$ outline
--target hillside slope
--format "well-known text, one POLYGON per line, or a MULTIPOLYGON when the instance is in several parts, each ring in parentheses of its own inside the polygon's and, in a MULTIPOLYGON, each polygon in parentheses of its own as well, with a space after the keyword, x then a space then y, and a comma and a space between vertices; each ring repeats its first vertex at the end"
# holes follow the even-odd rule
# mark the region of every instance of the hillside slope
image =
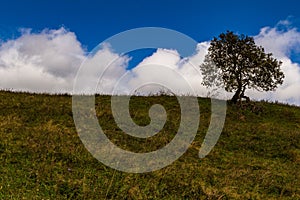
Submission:
MULTIPOLYGON (((199 131, 195 139, 188 151, 178 160, 169 166, 157 171, 141 174, 131 174, 114 170, 97 161, 84 147, 76 132, 72 116, 72 101, 70 96, 64 95, 53 96, 40 94, 15 93, 1 91, 0 96, 0 199, 151 199, 300 199, 300 108, 291 106, 258 102, 253 103, 250 107, 240 109, 233 105, 228 105, 225 127, 217 144, 210 154, 203 159, 199 159, 198 152, 209 124, 210 116, 210 100, 198 98, 201 112, 199 131)), ((146 97, 132 97, 130 107, 131 115, 137 124, 146 126, 149 122, 148 108, 155 103, 161 103, 168 112, 168 119, 162 131, 152 138, 144 139, 137 139, 125 134, 116 126, 111 113, 109 96, 96 96, 96 110, 99 122, 107 136, 116 144, 125 149, 137 152, 146 152, 158 149, 170 142, 177 131, 180 119, 180 109, 175 97, 166 96, 146 97)))

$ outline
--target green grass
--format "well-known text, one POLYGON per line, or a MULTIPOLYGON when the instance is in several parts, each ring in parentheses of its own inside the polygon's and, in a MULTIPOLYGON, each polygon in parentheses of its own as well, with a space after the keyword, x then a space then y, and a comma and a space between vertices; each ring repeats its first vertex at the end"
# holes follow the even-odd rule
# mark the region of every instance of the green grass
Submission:
MULTIPOLYGON (((76 132, 72 116, 71 97, 67 95, 53 95, 17 93, 1 91, 0 99, 0 199, 300 199, 300 108, 286 105, 255 102, 252 106, 241 109, 233 105, 228 105, 227 115, 224 129, 217 144, 208 156, 203 159, 199 159, 198 152, 208 127, 210 118, 210 100, 198 98, 201 112, 200 124, 196 138, 186 153, 179 159, 172 164, 160 170, 142 174, 131 174, 114 170, 97 161, 84 147, 76 132)), ((136 124, 145 125, 149 123, 148 109, 155 103, 161 103, 168 112, 168 120, 161 132, 151 138, 143 139, 134 138, 125 134, 116 126, 111 113, 109 96, 96 96, 96 109, 99 122, 105 133, 115 144, 125 149, 137 152, 149 152, 162 147, 171 141, 178 129, 180 117, 180 108, 175 97, 164 96, 142 97, 132 97, 130 104, 130 112, 136 124)))

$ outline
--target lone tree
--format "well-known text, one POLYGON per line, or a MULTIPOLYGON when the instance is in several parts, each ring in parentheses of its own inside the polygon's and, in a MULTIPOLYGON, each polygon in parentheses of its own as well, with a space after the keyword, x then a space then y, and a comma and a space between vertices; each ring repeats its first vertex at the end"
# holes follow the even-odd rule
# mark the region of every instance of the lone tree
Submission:
POLYGON ((225 32, 227 33, 221 33, 218 38, 214 37, 210 43, 210 47, 208 49, 208 53, 205 57, 204 62, 200 67, 203 77, 203 86, 210 87, 223 85, 228 92, 235 92, 231 100, 235 104, 243 98, 250 102, 250 97, 245 96, 245 90, 247 89, 253 88, 259 91, 271 91, 276 89, 278 84, 283 84, 284 75, 280 68, 282 62, 273 58, 271 53, 265 53, 264 48, 255 44, 253 37, 242 35, 237 35, 230 31, 225 32))

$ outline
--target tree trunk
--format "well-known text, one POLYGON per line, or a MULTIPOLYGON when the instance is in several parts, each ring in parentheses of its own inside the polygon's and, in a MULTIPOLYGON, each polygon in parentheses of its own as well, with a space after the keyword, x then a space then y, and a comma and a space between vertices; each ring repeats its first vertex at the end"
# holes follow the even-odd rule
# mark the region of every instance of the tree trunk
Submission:
POLYGON ((235 93, 231 100, 232 103, 236 104, 240 98, 241 96, 242 89, 240 88, 238 88, 238 89, 235 93))
POLYGON ((250 98, 249 97, 244 95, 246 87, 244 86, 243 90, 240 96, 240 100, 241 99, 243 98, 247 100, 246 101, 248 104, 250 102, 250 98))
POLYGON ((244 95, 245 89, 245 85, 242 89, 242 87, 238 88, 231 100, 231 102, 235 104, 239 101, 241 102, 242 98, 246 99, 247 104, 249 101, 250 103, 250 99, 249 97, 244 95))

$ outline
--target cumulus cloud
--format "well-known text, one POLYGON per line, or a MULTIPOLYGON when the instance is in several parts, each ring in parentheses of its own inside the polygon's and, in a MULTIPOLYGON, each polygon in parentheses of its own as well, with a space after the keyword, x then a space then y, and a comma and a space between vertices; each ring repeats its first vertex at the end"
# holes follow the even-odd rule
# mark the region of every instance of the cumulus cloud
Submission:
POLYGON ((291 51, 299 48, 300 42, 300 36, 299 38, 300 32, 295 28, 287 28, 289 27, 289 23, 285 22, 281 22, 273 28, 269 27, 265 27, 261 29, 259 34, 255 37, 255 42, 260 45, 264 47, 267 52, 272 52, 275 57, 280 58, 284 58, 290 56, 291 51), (284 26, 284 28, 280 27, 284 26))
POLYGON ((33 33, 29 30, 23 30, 22 36, 14 40, 10 40, 0 45, 0 87, 3 89, 8 89, 38 92, 69 92, 72 87, 73 79, 79 66, 84 56, 84 52, 74 33, 70 32, 63 28, 56 30, 45 30, 40 33, 33 33))
MULTIPOLYGON (((131 88, 149 83, 157 83, 162 87, 157 87, 153 84, 154 86, 151 92, 154 92, 158 90, 170 90, 174 93, 179 94, 183 94, 194 93, 193 88, 188 77, 186 77, 187 74, 191 74, 194 76, 200 75, 197 73, 198 67, 194 68, 192 65, 182 58, 181 58, 179 53, 175 50, 162 49, 158 49, 153 55, 146 58, 140 63, 132 70, 132 78, 128 83, 131 88), (191 73, 186 73, 188 71, 191 73)), ((151 90, 151 86, 146 89, 151 90)))
POLYGON ((280 86, 273 92, 267 92, 248 91, 249 95, 253 96, 257 99, 263 99, 272 101, 276 101, 300 105, 300 67, 299 63, 293 63, 290 57, 292 51, 298 51, 300 44, 300 32, 295 28, 290 28, 291 24, 288 20, 284 20, 279 22, 275 27, 265 27, 261 29, 259 34, 254 37, 256 43, 264 47, 266 51, 272 53, 274 57, 282 61, 282 69, 285 75, 284 83, 280 86))
MULTIPOLYGON (((172 92, 182 94, 195 94, 201 96, 206 96, 211 92, 201 85, 202 77, 200 71, 199 66, 203 61, 209 46, 209 41, 202 42, 198 44, 194 54, 188 57, 182 58, 176 50, 164 49, 159 49, 150 56, 146 58, 134 68, 129 70, 127 68, 130 58, 126 55, 121 55, 114 52, 112 47, 107 44, 102 45, 98 50, 89 56, 76 37, 75 33, 69 31, 63 28, 55 30, 44 30, 39 33, 33 33, 28 29, 24 29, 21 36, 16 39, 7 41, 0 44, 0 88, 36 92, 41 92, 58 93, 63 92, 72 93, 74 84, 76 83, 74 92, 81 93, 100 93, 109 94, 113 93, 124 94, 133 93, 136 91, 143 91, 155 93, 162 89, 166 88, 172 90, 172 92)), ((261 29, 259 34, 254 37, 256 43, 263 46, 267 52, 272 52, 274 56, 283 62, 282 69, 285 74, 284 84, 278 88, 275 92, 267 92, 248 91, 248 95, 257 99, 276 100, 300 105, 300 67, 298 63, 293 63, 290 57, 292 51, 299 50, 300 42, 300 32, 296 29, 291 27, 291 23, 287 20, 279 22, 275 27, 265 27, 261 29)), ((232 94, 226 93, 228 99, 232 94)))
MULTIPOLYGON (((92 55, 86 57, 81 66, 75 79, 76 80, 74 88, 74 93, 87 93, 91 94, 93 93, 108 94, 112 94, 115 86, 119 80, 126 72, 126 68, 130 59, 127 55, 121 55, 114 53, 109 44, 104 44, 96 50, 92 55)), ((124 93, 126 88, 124 88, 124 93)))
POLYGON ((138 94, 156 93, 161 91, 184 95, 188 95, 207 96, 209 91, 208 89, 201 85, 202 77, 199 66, 203 61, 206 54, 209 42, 198 43, 195 54, 188 57, 181 57, 179 53, 175 50, 165 49, 161 48, 138 64, 135 68, 127 72, 118 85, 119 87, 118 93, 125 91, 128 93, 140 93, 138 94), (124 85, 126 89, 124 91, 124 85))

